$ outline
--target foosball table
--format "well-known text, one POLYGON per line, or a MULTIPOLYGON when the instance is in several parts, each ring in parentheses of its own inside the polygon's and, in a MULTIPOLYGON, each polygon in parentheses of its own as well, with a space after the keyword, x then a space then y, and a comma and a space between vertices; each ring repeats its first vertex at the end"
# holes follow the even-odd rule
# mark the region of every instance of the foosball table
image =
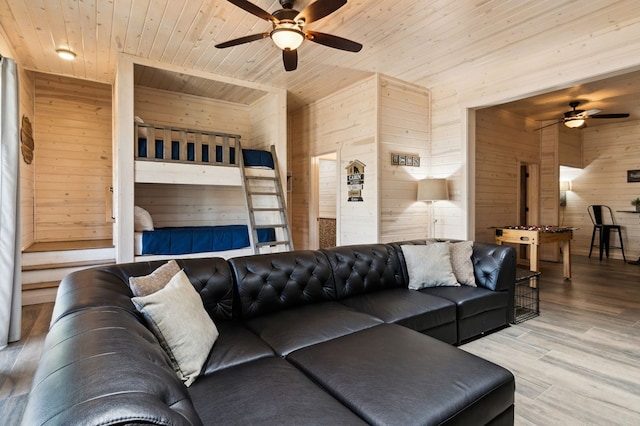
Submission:
POLYGON ((496 244, 501 245, 504 243, 525 244, 529 246, 529 250, 530 270, 539 272, 539 247, 541 244, 558 242, 562 251, 563 261, 563 276, 567 279, 571 279, 570 242, 573 236, 573 228, 553 226, 508 226, 508 227, 495 227, 495 240, 496 244))

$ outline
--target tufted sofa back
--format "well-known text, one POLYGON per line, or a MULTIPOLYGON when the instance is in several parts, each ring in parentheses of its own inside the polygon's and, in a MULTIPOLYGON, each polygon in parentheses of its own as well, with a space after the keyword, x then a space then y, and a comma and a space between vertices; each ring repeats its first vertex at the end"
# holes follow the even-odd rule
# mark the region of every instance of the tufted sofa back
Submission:
POLYGON ((403 277, 402 267, 395 248, 390 245, 382 244, 368 244, 366 245, 356 245, 337 247, 320 250, 328 257, 334 276, 337 299, 389 288, 406 287, 408 282, 403 277))
POLYGON ((318 251, 295 251, 234 258, 228 260, 234 275, 238 310, 244 320, 280 310, 312 303, 335 299, 335 287, 330 264, 324 254, 318 251))
MULTIPOLYGON (((96 307, 108 307, 126 310, 135 316, 139 315, 131 300, 132 294, 128 283, 129 277, 148 275, 167 261, 152 261, 113 265, 78 271, 67 275, 62 281, 59 288, 51 323, 52 324, 68 314, 85 309, 96 307)), ((221 258, 205 258, 203 259, 181 259, 177 260, 202 298, 204 307, 214 321, 224 321, 232 319, 233 293, 233 284, 230 267, 226 260, 221 258)))
MULTIPOLYGON (((202 299, 204 307, 215 322, 237 319, 248 319, 280 310, 313 303, 339 299, 389 288, 407 287, 408 277, 404 258, 400 246, 404 244, 424 244, 424 240, 385 244, 374 244, 343 246, 315 251, 297 251, 240 257, 227 260, 220 258, 177 259, 202 299)), ((73 273, 67 276, 60 285, 51 324, 67 314, 93 307, 109 307, 127 310, 134 316, 140 316, 131 301, 132 295, 127 282, 130 276, 148 275, 166 261, 153 261, 107 266, 73 273)), ((495 291, 508 290, 513 293, 511 280, 501 265, 510 261, 508 247, 475 242, 472 259, 478 285, 495 291)))

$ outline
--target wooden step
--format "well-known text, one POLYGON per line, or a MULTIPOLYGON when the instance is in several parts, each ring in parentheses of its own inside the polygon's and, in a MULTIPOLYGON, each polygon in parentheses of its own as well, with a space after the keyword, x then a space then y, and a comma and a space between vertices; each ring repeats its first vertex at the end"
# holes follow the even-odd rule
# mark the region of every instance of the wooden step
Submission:
POLYGON ((102 266, 115 264, 115 259, 101 259, 99 260, 91 260, 72 262, 54 263, 44 264, 22 265, 22 271, 29 271, 48 270, 52 269, 75 268, 83 267, 102 266))
POLYGON ((24 284, 22 285, 22 289, 23 291, 27 291, 45 289, 56 288, 60 285, 60 281, 50 281, 48 282, 32 283, 24 284))
POLYGON ((79 240, 81 241, 45 242, 38 242, 23 250, 24 253, 32 253, 56 251, 83 250, 91 249, 114 248, 113 240, 79 240))

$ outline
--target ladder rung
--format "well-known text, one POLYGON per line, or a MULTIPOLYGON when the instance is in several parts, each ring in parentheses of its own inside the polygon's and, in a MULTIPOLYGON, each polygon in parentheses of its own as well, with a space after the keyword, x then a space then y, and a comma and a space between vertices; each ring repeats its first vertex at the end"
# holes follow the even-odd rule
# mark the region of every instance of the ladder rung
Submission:
POLYGON ((265 212, 280 211, 284 211, 284 208, 251 208, 253 209, 249 209, 253 212, 265 212))
POLYGON ((245 176, 247 180, 270 180, 274 181, 278 179, 276 177, 258 176, 245 176))
POLYGON ((264 192, 260 191, 252 192, 254 191, 249 191, 248 194, 253 195, 270 195, 279 196, 279 193, 277 192, 264 192))
POLYGON ((256 224, 255 229, 261 229, 278 228, 283 228, 287 226, 286 224, 270 224, 268 225, 257 225, 256 224))
POLYGON ((281 245, 285 245, 290 244, 290 241, 274 241, 270 242, 267 242, 259 243, 258 242, 257 247, 272 246, 281 245))

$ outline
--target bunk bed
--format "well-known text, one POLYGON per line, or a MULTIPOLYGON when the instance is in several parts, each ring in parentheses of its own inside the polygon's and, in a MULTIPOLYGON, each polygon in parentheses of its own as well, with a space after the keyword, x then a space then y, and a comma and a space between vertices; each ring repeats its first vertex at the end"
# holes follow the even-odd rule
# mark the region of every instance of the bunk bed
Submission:
MULTIPOLYGON (((240 167, 251 168, 250 174, 259 176, 263 173, 274 173, 274 161, 271 151, 241 148, 239 135, 178 128, 135 122, 134 177, 136 183, 145 183, 226 186, 237 186, 239 191, 244 187, 240 167), (237 156, 241 151, 242 159, 237 156)), ((151 215, 136 205, 134 244, 135 261, 185 257, 196 257, 213 256, 229 257, 254 253, 250 248, 250 230, 245 223, 232 223, 225 225, 174 226, 154 227, 151 215), (145 218, 140 226, 139 214, 145 218)), ((276 241, 276 229, 262 227, 256 230, 258 241, 264 243, 276 241)))

